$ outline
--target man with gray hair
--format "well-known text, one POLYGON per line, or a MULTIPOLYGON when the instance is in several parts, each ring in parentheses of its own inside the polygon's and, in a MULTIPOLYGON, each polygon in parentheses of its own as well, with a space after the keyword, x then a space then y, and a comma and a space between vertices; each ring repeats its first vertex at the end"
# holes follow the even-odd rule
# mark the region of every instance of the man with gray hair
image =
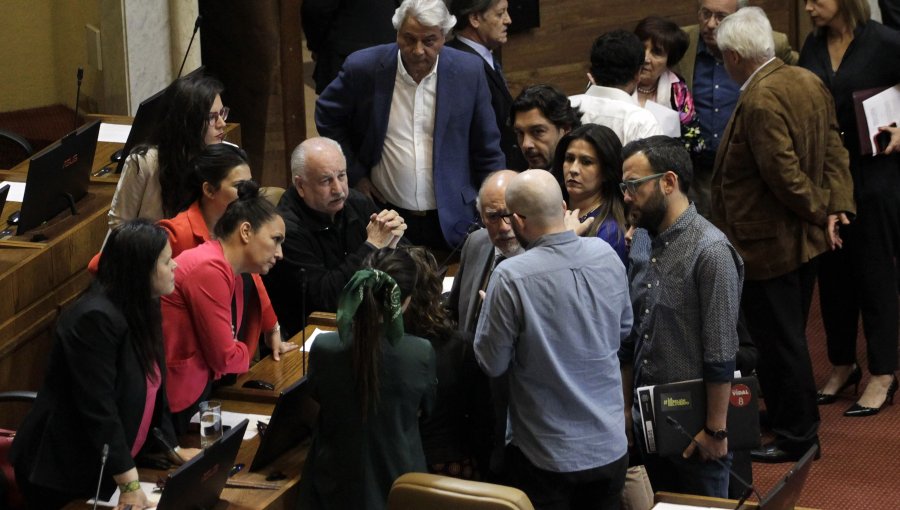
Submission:
MULTIPOLYGON (((683 58, 674 67, 675 72, 684 78, 692 94, 700 128, 700 136, 705 142, 705 149, 693 155, 695 176, 689 197, 695 204, 699 213, 709 218, 709 199, 712 168, 721 137, 739 95, 738 86, 730 80, 722 65, 722 56, 716 43, 716 29, 721 21, 741 8, 748 6, 748 0, 698 0, 697 25, 681 27, 688 34, 689 46, 683 58)), ((799 56, 791 48, 786 35, 779 32, 773 32, 776 55, 788 64, 796 64, 799 56)))
POLYGON ((505 374, 509 385, 509 442, 505 453, 508 482, 524 491, 537 509, 558 508, 618 508, 628 462, 622 388, 617 352, 632 325, 632 311, 624 265, 609 244, 597 238, 582 238, 566 228, 564 217, 566 210, 560 187, 552 174, 543 170, 528 170, 512 178, 505 195, 512 227, 526 251, 499 264, 491 277, 475 337, 475 355, 482 370, 491 378, 505 374))
POLYGON ((805 335, 806 323, 815 273, 815 258, 824 252, 842 247, 838 227, 855 208, 847 153, 841 141, 832 97, 819 78, 805 69, 787 65, 775 56, 771 26, 762 9, 748 6, 722 20, 715 35, 728 73, 740 87, 741 93, 718 150, 712 178, 712 222, 727 235, 745 263, 745 282, 742 294, 742 305, 749 331, 759 350, 758 373, 775 442, 751 453, 756 461, 781 462, 798 460, 818 439, 817 432, 820 420, 816 402, 816 389, 805 335))
POLYGON ((378 210, 371 199, 354 190, 348 189, 346 161, 338 143, 328 138, 316 137, 304 141, 294 151, 291 158, 292 186, 282 196, 276 209, 286 222, 286 236, 283 245, 284 257, 263 279, 285 337, 289 338, 299 332, 305 316, 312 311, 335 311, 341 290, 360 267, 365 256, 377 249, 396 246, 406 227, 404 219, 392 210, 378 210))
POLYGON ((492 171, 505 168, 506 162, 499 146, 500 136, 490 103, 490 94, 480 57, 444 47, 445 38, 456 22, 442 0, 405 0, 395 12, 393 22, 398 31, 396 44, 381 45, 359 51, 348 57, 339 75, 323 92, 317 101, 315 116, 319 133, 339 141, 347 157, 350 181, 360 192, 399 212, 408 222, 407 238, 414 243, 443 250, 461 243, 475 219, 474 202, 478 185, 492 171))

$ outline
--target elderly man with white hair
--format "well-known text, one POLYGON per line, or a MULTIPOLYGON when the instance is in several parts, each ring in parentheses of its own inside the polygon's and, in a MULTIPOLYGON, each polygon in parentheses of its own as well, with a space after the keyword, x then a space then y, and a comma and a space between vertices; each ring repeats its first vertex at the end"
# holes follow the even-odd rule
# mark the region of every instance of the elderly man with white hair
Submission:
POLYGON ((381 45, 356 52, 347 58, 340 74, 321 94, 316 105, 315 119, 319 133, 339 141, 347 157, 350 181, 358 190, 402 214, 409 226, 406 236, 413 243, 443 250, 461 244, 476 218, 474 204, 480 182, 492 171, 505 168, 506 161, 499 144, 500 135, 491 105, 491 97, 480 57, 444 47, 445 37, 457 22, 442 0, 405 0, 395 12, 392 22, 398 31, 396 44, 381 45))
POLYGON ((817 255, 842 247, 837 225, 855 208, 847 153, 841 142, 832 97, 819 78, 805 69, 789 66, 775 57, 771 25, 761 9, 748 6, 722 20, 715 35, 728 73, 742 91, 717 153, 712 182, 712 222, 724 232, 745 262, 745 282, 741 298, 748 329, 760 352, 758 372, 775 442, 751 453, 755 461, 782 462, 799 459, 811 446, 818 444, 819 413, 816 402, 816 391, 805 333, 817 255))
POLYGON ((371 252, 384 247, 394 247, 403 235, 406 226, 402 217, 392 210, 378 210, 372 200, 358 192, 348 188, 346 160, 338 143, 328 138, 318 137, 306 140, 295 149, 291 157, 292 185, 281 197, 277 209, 285 221, 286 229, 283 247, 284 257, 263 279, 286 338, 299 332, 305 316, 312 311, 335 311, 341 291, 356 271, 362 267, 363 259, 371 252))

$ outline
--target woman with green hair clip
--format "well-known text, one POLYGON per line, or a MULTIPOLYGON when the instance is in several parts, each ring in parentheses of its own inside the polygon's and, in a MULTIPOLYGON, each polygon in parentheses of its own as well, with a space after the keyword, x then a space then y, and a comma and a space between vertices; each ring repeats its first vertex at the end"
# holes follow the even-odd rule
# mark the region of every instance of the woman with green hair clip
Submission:
POLYGON ((371 254, 343 290, 338 304, 337 317, 338 331, 320 335, 311 348, 308 378, 312 397, 320 404, 320 411, 312 445, 306 461, 300 491, 300 509, 337 508, 381 509, 385 507, 391 485, 396 478, 407 472, 428 472, 418 425, 420 415, 427 415, 434 406, 437 385, 435 352, 427 340, 404 333, 403 315, 417 282, 416 263, 406 250, 382 249, 371 254))

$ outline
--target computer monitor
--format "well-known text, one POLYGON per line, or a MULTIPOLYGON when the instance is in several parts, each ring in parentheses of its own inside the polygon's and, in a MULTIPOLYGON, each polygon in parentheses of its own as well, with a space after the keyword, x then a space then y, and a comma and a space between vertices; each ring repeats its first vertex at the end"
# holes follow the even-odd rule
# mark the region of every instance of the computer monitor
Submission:
MULTIPOLYGON (((165 93, 171 85, 160 90, 140 103, 124 146, 121 150, 115 152, 111 158, 116 164, 116 173, 121 173, 126 159, 133 149, 140 145, 150 143, 158 125, 162 120, 165 109, 165 93)), ((186 78, 196 76, 204 73, 204 66, 200 66, 184 77, 186 78)))
POLYGON ((270 420, 265 430, 265 434, 261 435, 261 441, 250 467, 250 471, 257 471, 264 468, 275 459, 310 435, 318 415, 319 406, 312 398, 309 393, 309 385, 305 376, 282 392, 277 401, 270 420))
POLYGON ((792 510, 796 507, 807 479, 815 456, 819 449, 818 445, 813 445, 804 455, 788 472, 761 500, 759 504, 760 510, 792 510))
POLYGON ((168 475, 162 495, 156 508, 160 510, 188 510, 213 508, 217 503, 239 451, 248 422, 246 418, 236 426, 225 432, 222 438, 168 475))
POLYGON ((100 125, 98 120, 77 129, 30 159, 22 205, 18 215, 17 227, 17 235, 21 235, 51 219, 64 210, 69 209, 76 215, 75 204, 87 194, 100 125))

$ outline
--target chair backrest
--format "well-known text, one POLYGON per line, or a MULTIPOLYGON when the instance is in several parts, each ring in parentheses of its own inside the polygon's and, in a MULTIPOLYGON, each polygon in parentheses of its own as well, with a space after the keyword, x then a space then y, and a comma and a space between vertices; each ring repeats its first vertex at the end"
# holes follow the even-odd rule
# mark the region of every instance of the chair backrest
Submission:
POLYGON ((450 477, 420 473, 407 473, 398 478, 393 484, 388 499, 388 510, 409 510, 427 508, 431 510, 535 510, 525 493, 516 488, 487 483, 464 480, 450 477))
POLYGON ((0 129, 0 169, 9 169, 20 163, 32 155, 33 149, 30 143, 22 136, 17 133, 8 130, 0 129))
POLYGON ((260 195, 266 198, 268 201, 277 206, 282 196, 285 191, 285 188, 270 186, 260 188, 260 195))
MULTIPOLYGON (((16 483, 13 468, 9 461, 8 454, 16 432, 0 428, 0 507, 12 510, 25 509, 24 501, 16 483)), ((37 396, 37 392, 23 391, 10 391, 8 392, 0 392, 0 402, 34 402, 37 396)))

